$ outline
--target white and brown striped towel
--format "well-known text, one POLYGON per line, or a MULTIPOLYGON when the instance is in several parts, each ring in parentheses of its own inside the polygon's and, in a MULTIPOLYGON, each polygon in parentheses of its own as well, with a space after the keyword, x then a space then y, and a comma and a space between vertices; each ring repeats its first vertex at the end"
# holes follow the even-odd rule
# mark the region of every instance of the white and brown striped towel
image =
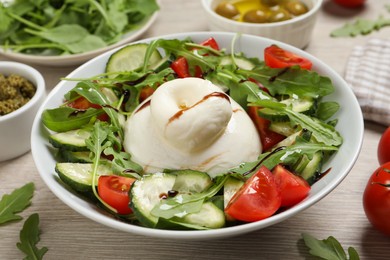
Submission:
POLYGON ((354 47, 347 64, 345 78, 348 83, 351 84, 354 92, 362 109, 365 120, 372 121, 386 126, 390 126, 390 40, 374 39, 370 39, 365 46, 358 46, 354 47))

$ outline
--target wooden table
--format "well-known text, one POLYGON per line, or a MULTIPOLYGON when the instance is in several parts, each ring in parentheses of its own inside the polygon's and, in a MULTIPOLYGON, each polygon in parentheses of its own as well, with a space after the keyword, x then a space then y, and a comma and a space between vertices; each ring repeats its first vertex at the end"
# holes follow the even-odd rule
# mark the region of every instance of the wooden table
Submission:
MULTIPOLYGON (((45 186, 36 169, 30 152, 16 159, 0 163, 0 196, 31 181, 35 183, 36 190, 31 206, 20 214, 26 218, 31 214, 37 212, 40 216, 41 240, 38 247, 46 246, 49 250, 44 259, 212 259, 305 259, 308 255, 306 248, 300 239, 302 232, 306 232, 318 238, 336 237, 344 247, 353 246, 358 250, 362 259, 389 259, 390 240, 372 228, 366 218, 362 206, 362 196, 368 177, 378 166, 376 155, 378 140, 386 127, 366 122, 363 147, 355 166, 344 181, 330 194, 314 206, 288 220, 274 226, 238 237, 207 241, 175 241, 139 236, 112 229, 85 218, 64 204, 45 186)), ((381 13, 390 16, 383 7, 390 2, 383 0, 369 0, 366 8, 352 11, 338 7, 325 0, 310 44, 306 50, 332 67, 340 74, 344 76, 345 65, 353 46, 365 43, 370 37, 389 38, 390 28, 386 28, 367 36, 337 39, 329 37, 329 33, 343 24, 358 17, 375 18, 381 13)), ((206 31, 208 27, 200 2, 191 0, 161 0, 161 12, 155 24, 143 37, 147 37, 179 32, 206 31)), ((23 221, 0 226, 0 259, 20 259, 24 256, 16 247, 23 221)), ((76 67, 63 68, 35 66, 45 77, 48 91, 58 83, 60 77, 66 75, 76 67)))

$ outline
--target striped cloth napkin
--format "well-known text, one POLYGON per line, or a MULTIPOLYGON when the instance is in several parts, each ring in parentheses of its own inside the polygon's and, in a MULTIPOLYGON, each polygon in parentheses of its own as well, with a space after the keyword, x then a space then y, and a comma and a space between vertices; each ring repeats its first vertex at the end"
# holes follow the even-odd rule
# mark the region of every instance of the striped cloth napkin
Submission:
POLYGON ((346 81, 351 85, 361 107, 365 120, 372 121, 386 126, 390 126, 390 41, 379 39, 370 39, 365 46, 358 46, 354 47, 348 61, 345 76, 346 81))

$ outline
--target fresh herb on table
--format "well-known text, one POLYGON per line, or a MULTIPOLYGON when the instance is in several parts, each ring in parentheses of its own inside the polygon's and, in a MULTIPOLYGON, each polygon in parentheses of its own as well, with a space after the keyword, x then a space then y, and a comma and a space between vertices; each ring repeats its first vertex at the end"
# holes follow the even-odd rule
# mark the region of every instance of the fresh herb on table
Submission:
POLYGON ((303 233, 302 235, 305 245, 310 249, 309 253, 322 259, 331 260, 360 260, 359 256, 357 252, 353 247, 349 247, 348 250, 349 258, 346 254, 344 250, 339 241, 332 236, 328 237, 327 239, 319 240, 309 234, 303 233))
POLYGON ((33 195, 34 189, 34 183, 28 183, 22 187, 14 190, 11 194, 5 194, 0 201, 0 225, 8 222, 22 219, 22 217, 15 214, 22 211, 28 207, 31 203, 31 199, 33 195))
MULTIPOLYGON (((381 15, 374 19, 358 19, 356 20, 352 23, 347 23, 341 27, 332 31, 330 35, 332 37, 354 37, 358 35, 367 35, 375 31, 377 31, 387 26, 390 26, 390 18, 386 18, 381 15)), ((390 5, 385 5, 385 9, 386 8, 389 13, 390 11, 390 5)))
MULTIPOLYGON (((12 193, 3 195, 0 201, 0 225, 13 221, 17 221, 22 219, 22 217, 15 214, 21 212, 25 209, 31 204, 31 200, 35 189, 35 184, 31 182, 19 188, 14 190, 12 193)), ((38 226, 39 222, 39 214, 34 213, 26 220, 20 233, 20 243, 17 243, 17 247, 27 255, 24 259, 36 259, 34 260, 42 259, 44 254, 49 250, 45 247, 38 249, 36 246, 40 239, 38 226)))
POLYGON ((48 250, 45 246, 40 249, 38 249, 36 245, 40 241, 39 233, 40 235, 39 228, 39 214, 35 213, 30 215, 28 219, 26 220, 20 233, 20 242, 16 244, 20 250, 26 254, 25 260, 35 260, 42 259, 44 255, 48 250))
POLYGON ((119 41, 123 35, 136 29, 144 23, 159 8, 155 0, 115 0, 111 1, 99 0, 89 0, 79 1, 69 0, 55 1, 45 0, 39 1, 27 0, 23 0, 7 4, 0 2, 0 17, 2 17, 0 25, 0 44, 3 49, 11 49, 15 52, 20 52, 28 54, 45 55, 61 55, 81 53, 101 48, 119 41))

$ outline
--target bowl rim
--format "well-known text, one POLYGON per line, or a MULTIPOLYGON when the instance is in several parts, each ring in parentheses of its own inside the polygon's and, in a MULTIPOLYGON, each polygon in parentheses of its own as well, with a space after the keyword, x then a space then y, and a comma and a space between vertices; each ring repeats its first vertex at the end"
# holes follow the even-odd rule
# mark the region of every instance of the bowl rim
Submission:
POLYGON ((219 21, 231 25, 236 25, 244 27, 255 28, 272 28, 287 25, 304 20, 316 14, 321 6, 323 1, 324 0, 310 0, 308 1, 314 2, 314 6, 306 13, 288 20, 278 22, 270 23, 256 23, 240 22, 232 20, 217 14, 214 10, 211 9, 211 5, 215 0, 202 0, 202 4, 205 10, 210 16, 219 21))
POLYGON ((0 73, 3 73, 2 69, 5 68, 8 70, 18 69, 26 73, 15 72, 15 74, 27 79, 34 84, 36 88, 36 92, 35 92, 33 97, 25 104, 19 108, 7 114, 0 117, 0 123, 16 117, 24 113, 32 108, 41 98, 45 93, 46 89, 45 88, 45 81, 41 73, 36 69, 26 64, 18 62, 10 61, 0 61, 0 73))
MULTIPOLYGON (((92 210, 74 202, 76 196, 80 201, 81 199, 69 191, 63 195, 61 190, 56 190, 55 187, 61 184, 52 172, 43 172, 44 166, 36 162, 43 156, 38 151, 39 147, 48 145, 35 142, 33 137, 37 136, 41 137, 42 124, 40 115, 46 107, 51 99, 53 99, 63 87, 64 82, 60 82, 51 92, 41 106, 34 120, 32 131, 31 145, 33 158, 36 166, 41 177, 48 187, 61 201, 80 214, 101 224, 118 230, 145 236, 162 238, 194 240, 224 238, 255 231, 283 221, 295 215, 312 206, 319 201, 336 188, 349 173, 356 161, 360 152, 363 141, 364 125, 363 116, 360 109, 356 112, 358 116, 355 120, 360 127, 357 130, 356 140, 358 140, 356 147, 351 154, 348 154, 348 161, 343 168, 344 172, 337 175, 329 181, 309 199, 310 203, 300 203, 289 209, 281 212, 275 215, 257 222, 247 223, 241 225, 222 228, 214 230, 206 230, 202 231, 194 230, 185 231, 177 230, 167 230, 155 229, 122 222, 97 210, 92 210)), ((247 41, 252 40, 262 41, 268 44, 276 43, 283 47, 302 55, 311 58, 314 64, 327 71, 336 80, 343 83, 340 88, 347 92, 349 96, 354 97, 351 101, 357 109, 359 104, 350 87, 340 75, 329 66, 312 55, 294 46, 263 37, 245 34, 239 35, 247 41)), ((229 32, 214 32, 207 31, 203 32, 190 32, 171 34, 158 36, 141 40, 133 43, 148 42, 159 38, 170 39, 202 36, 207 37, 214 36, 232 38, 238 34, 229 32)), ((89 66, 101 59, 107 58, 119 48, 117 48, 100 55, 75 69, 66 77, 72 77, 89 66)))

